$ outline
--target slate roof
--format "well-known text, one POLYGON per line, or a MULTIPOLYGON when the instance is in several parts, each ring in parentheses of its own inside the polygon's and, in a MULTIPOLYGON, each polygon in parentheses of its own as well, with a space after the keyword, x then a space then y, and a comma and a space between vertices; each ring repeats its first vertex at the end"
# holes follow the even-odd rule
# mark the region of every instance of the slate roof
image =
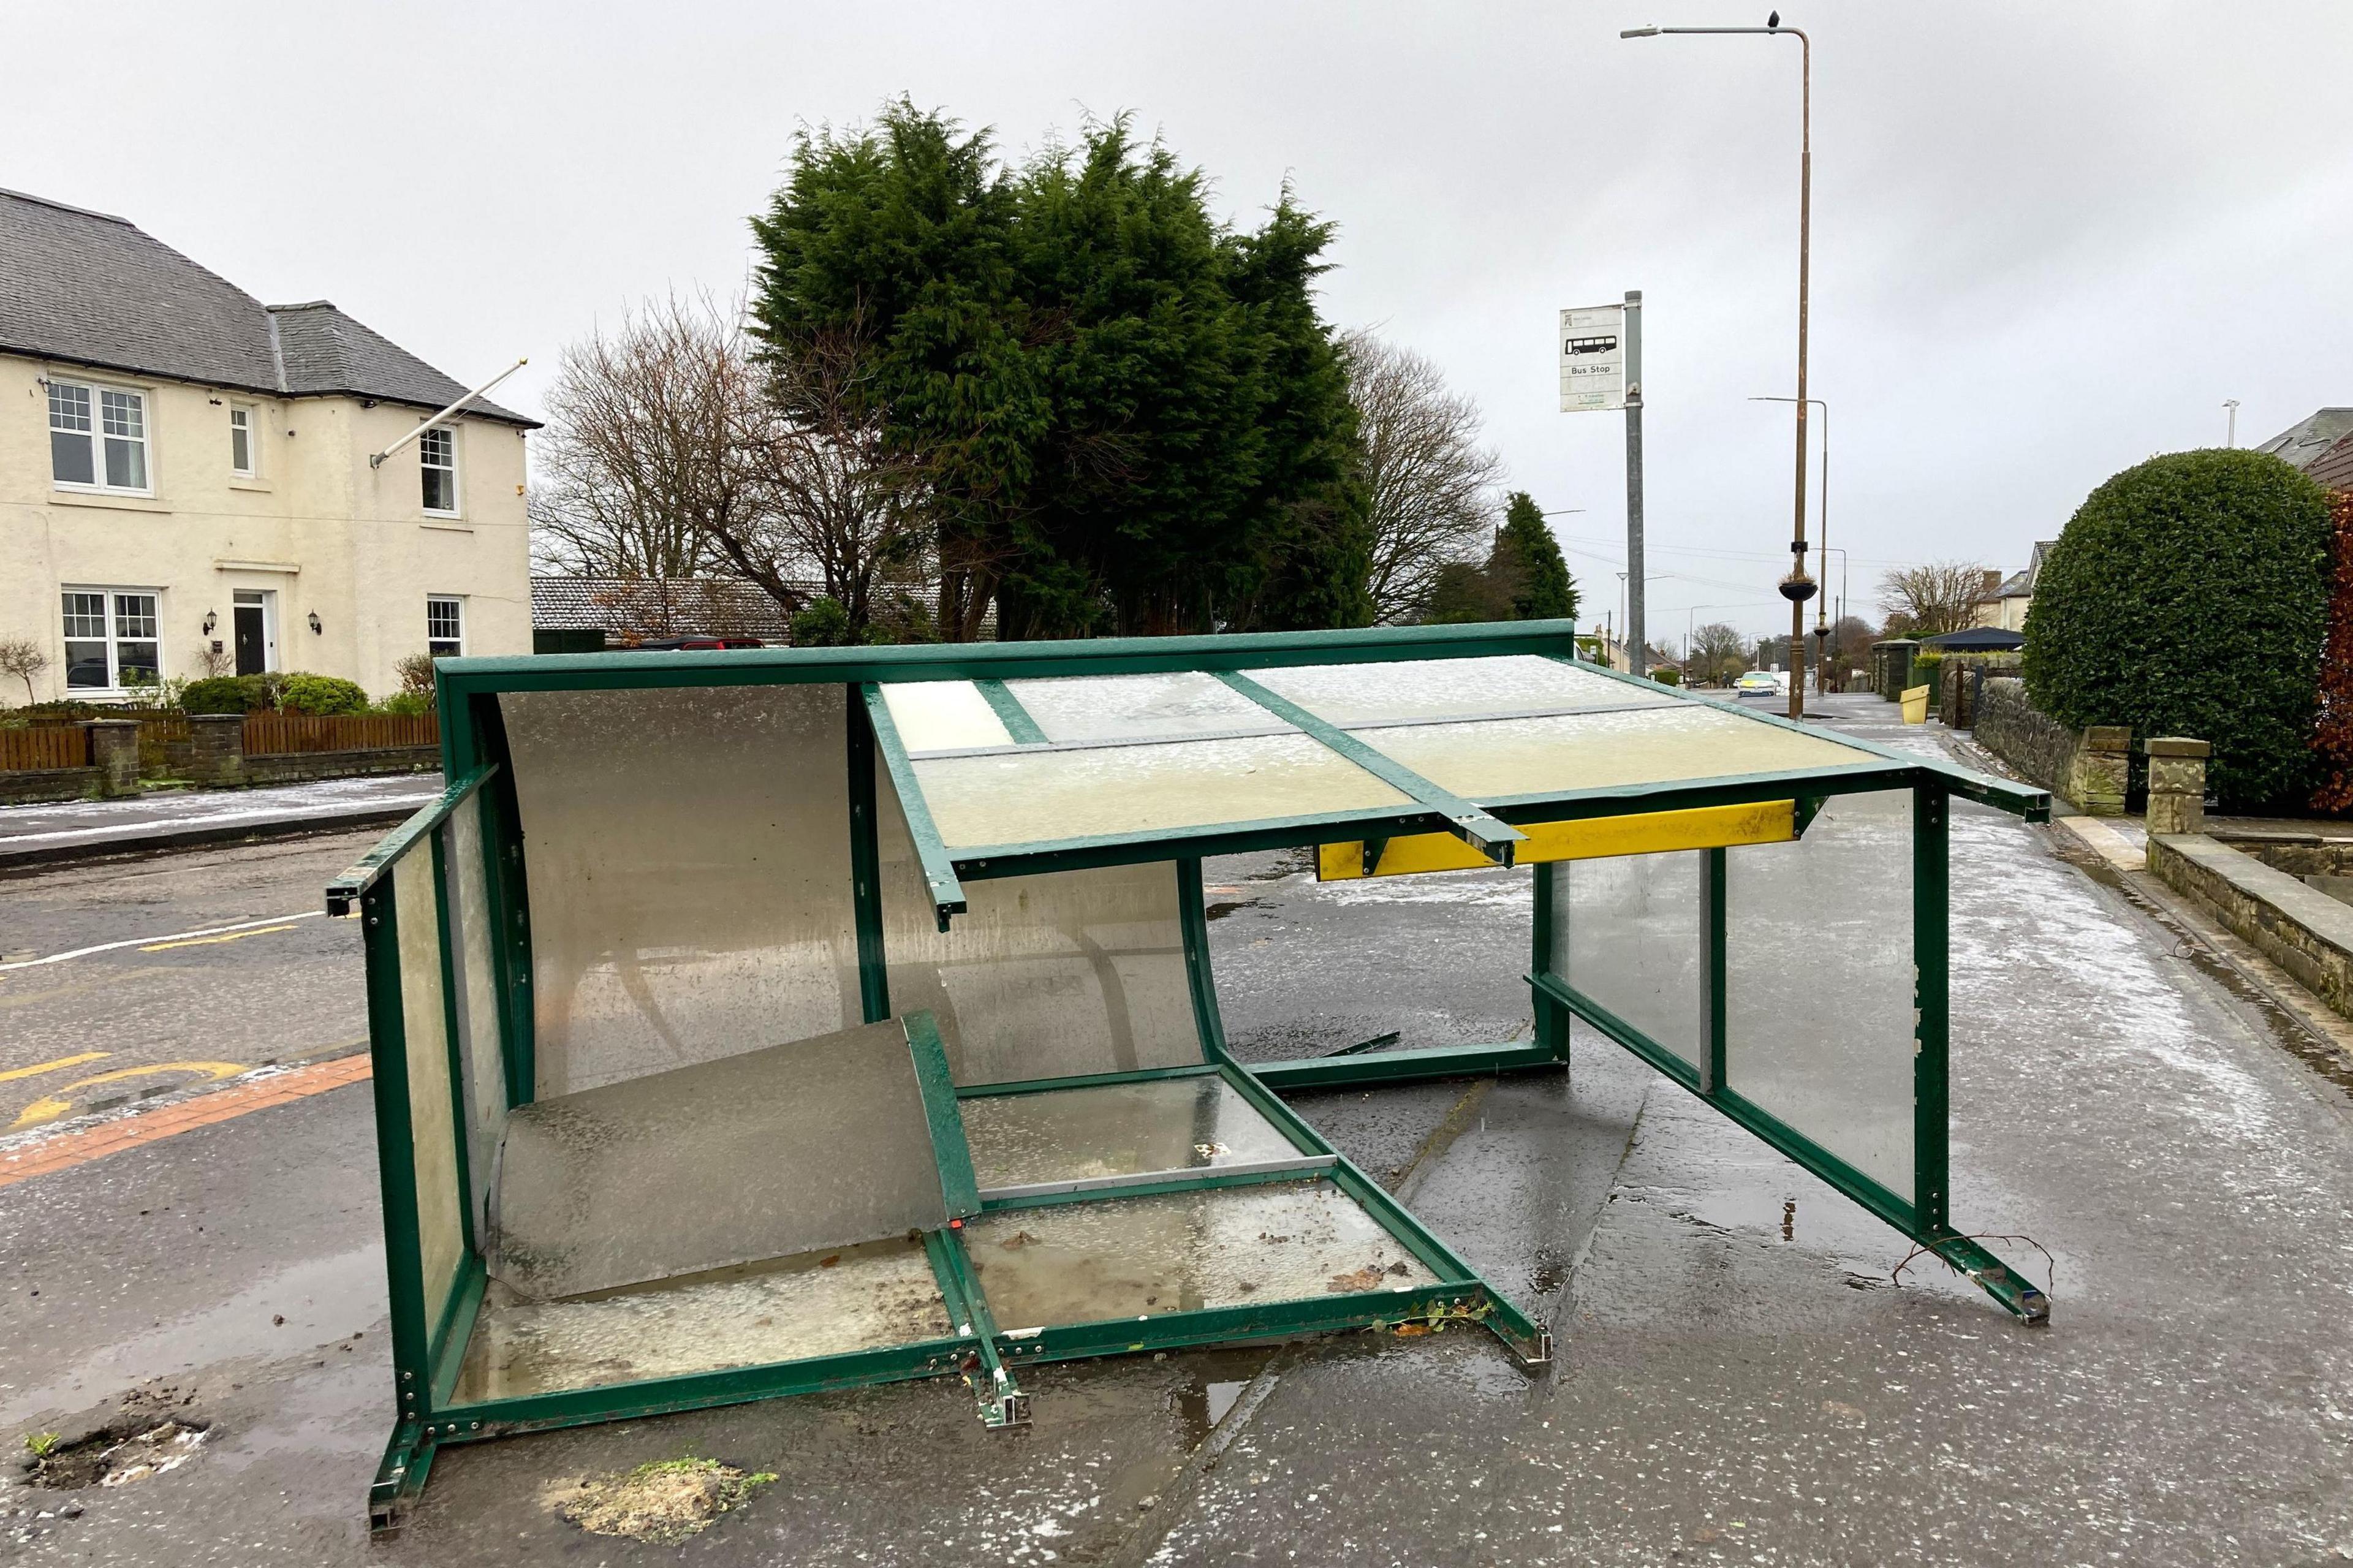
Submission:
POLYGON ((2347 434, 2306 467, 2306 473, 2316 481, 2330 489, 2353 490, 2353 434, 2347 434))
MULTIPOLYGON (((323 300, 270 308, 121 218, 0 189, 0 353, 286 396, 347 395, 438 410, 468 389, 323 300)), ((476 400, 467 413, 532 428, 538 423, 486 400, 476 400)))
POLYGON ((2029 566, 2003 580, 1993 598, 2031 597, 2047 552, 2055 544, 2056 541, 2042 541, 2033 545, 2029 566))
POLYGON ((1917 639, 1922 646, 1950 651, 2007 651, 2022 647, 2025 639, 2022 633, 1997 627, 1978 626, 1954 632, 1936 635, 1917 639))
MULTIPOLYGON (((752 636, 780 646, 790 642, 789 620, 779 605, 754 584, 728 579, 638 579, 534 575, 531 578, 533 626, 535 630, 602 629, 613 639, 663 637, 682 635, 752 636)), ((821 584, 806 584, 813 595, 823 591, 821 584)))
POLYGON ((2302 422, 2254 449, 2277 456, 2297 468, 2306 470, 2343 437, 2353 433, 2353 407, 2323 407, 2302 422))

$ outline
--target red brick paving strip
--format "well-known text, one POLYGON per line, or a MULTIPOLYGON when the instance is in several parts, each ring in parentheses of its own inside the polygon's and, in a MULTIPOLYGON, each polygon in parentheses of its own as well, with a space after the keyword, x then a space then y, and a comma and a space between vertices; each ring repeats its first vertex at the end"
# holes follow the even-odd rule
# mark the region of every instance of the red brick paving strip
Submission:
POLYGON ((371 1075, 370 1057, 361 1052, 204 1093, 166 1106, 0 1152, 0 1187, 82 1164, 109 1154, 367 1079, 371 1075))

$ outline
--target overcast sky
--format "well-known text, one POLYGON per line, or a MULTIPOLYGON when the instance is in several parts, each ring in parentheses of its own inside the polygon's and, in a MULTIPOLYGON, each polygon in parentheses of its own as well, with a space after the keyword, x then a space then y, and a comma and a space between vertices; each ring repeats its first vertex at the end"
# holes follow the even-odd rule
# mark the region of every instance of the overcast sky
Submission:
MULTIPOLYGON (((1556 413, 1555 311, 1645 291, 1651 564, 1653 637, 1718 617, 1758 632, 1780 623, 1770 585, 1786 562, 1792 458, 1789 409, 1746 401, 1794 383, 1799 47, 1787 37, 1618 39, 1621 26, 1761 23, 1767 0, 1440 5, 603 5, 24 7, 0 56, 1 184, 121 215, 269 302, 327 298, 465 382, 531 355, 500 398, 532 411, 565 342, 649 292, 743 287, 750 215, 781 179, 796 126, 857 121, 899 92, 993 131, 1011 153, 1124 109, 1209 174, 1231 220, 1251 225, 1288 177, 1301 201, 1340 225, 1327 312, 1429 353, 1480 404, 1514 479, 1549 508, 1587 508, 1554 521, 1595 611, 1616 598, 1624 542, 1621 418, 1556 413)), ((1852 547, 1852 596, 1868 614, 1885 564, 1959 556, 2013 570, 2107 474, 2156 452, 2221 443, 2230 396, 2250 446, 2353 389, 2353 5, 2136 4, 1794 4, 1786 17, 1816 37, 1812 392, 1831 405, 1831 543, 1852 547)))

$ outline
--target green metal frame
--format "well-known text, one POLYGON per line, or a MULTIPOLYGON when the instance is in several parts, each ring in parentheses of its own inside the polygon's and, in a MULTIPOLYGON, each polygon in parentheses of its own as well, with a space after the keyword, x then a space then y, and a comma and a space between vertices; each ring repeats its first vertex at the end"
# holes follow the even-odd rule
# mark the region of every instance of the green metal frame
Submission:
MULTIPOLYGON (((1978 1244, 1951 1228, 1948 1212, 1949 1152, 1947 793, 1939 784, 1915 784, 1912 856, 1915 1036, 1914 1058, 1913 1196, 1908 1200, 1739 1091, 1725 1074, 1725 874, 1727 849, 1702 850, 1704 1059, 1694 1063, 1664 1047, 1551 968, 1549 944, 1538 950, 1536 966, 1527 977, 1535 996, 1565 1008, 1972 1279, 2006 1309, 2027 1322, 2046 1321, 2051 1305, 2043 1292, 1978 1244)), ((1569 919, 1553 896, 1547 920, 1569 919)))
MULTIPOLYGON (((1530 1366, 1550 1356, 1547 1332, 1455 1255, 1279 1100, 1274 1090, 1567 1067, 1572 1015, 1591 1024, 1967 1272, 2021 1317, 2047 1312, 2042 1294, 1948 1225, 1946 1210, 1945 797, 1955 793, 2034 818, 2048 812, 2047 795, 1840 735, 1872 759, 1833 768, 1473 802, 1452 797, 1238 673, 1252 668, 1521 653, 1569 657, 1573 627, 1553 622, 1258 636, 915 647, 596 654, 442 661, 438 669, 445 769, 454 784, 328 889, 329 909, 363 917, 398 1415, 371 1498, 371 1522, 388 1526, 423 1487, 439 1443, 912 1378, 962 1374, 989 1426, 1019 1426, 1029 1408, 1015 1374, 1024 1363, 1422 1321, 1480 1321, 1530 1366), (870 1023, 891 1016, 877 837, 877 762, 890 770, 941 922, 964 908, 962 880, 1176 858, 1187 973, 1204 1061, 1189 1067, 957 1088, 934 1030, 910 1030, 951 1222, 923 1240, 955 1332, 941 1340, 791 1362, 459 1405, 452 1394, 486 1282, 474 1241, 465 1166, 470 1104, 457 1052, 458 946, 448 927, 448 816, 480 789, 501 1048, 511 1105, 535 1096, 530 917, 522 826, 499 700, 501 692, 814 683, 843 687, 860 1012, 870 1023), (1530 978, 1536 1016, 1535 1040, 1243 1066, 1227 1051, 1209 957, 1200 856, 1445 829, 1506 864, 1521 823, 1796 798, 1808 816, 1830 795, 1910 787, 1922 805, 1914 846, 1921 1019, 1915 1100, 1918 1204, 1907 1204, 1723 1083, 1721 1005, 1713 1016, 1707 1079, 1549 971, 1552 934, 1560 918, 1548 877, 1538 876, 1530 978), (1332 749, 1377 772, 1413 800, 1410 809, 1321 814, 1194 830, 947 850, 935 830, 878 683, 914 679, 973 679, 1018 746, 1045 742, 1007 679, 1206 670, 1332 749), (964 1216, 984 1211, 1300 1180, 1327 1184, 1356 1203, 1435 1277, 1425 1289, 1009 1330, 995 1322, 964 1247, 964 1216), (1218 1075, 1316 1167, 1198 1171, 1094 1190, 983 1200, 975 1181, 956 1106, 963 1100, 1208 1073, 1218 1075), (467 1252, 447 1300, 424 1301, 396 927, 387 872, 422 843, 435 855, 456 1146, 449 1152, 465 1201, 467 1252)), ((1714 994, 1721 995, 1722 849, 1708 854, 1714 994)), ((1581 664, 1677 702, 1707 700, 1581 664)))

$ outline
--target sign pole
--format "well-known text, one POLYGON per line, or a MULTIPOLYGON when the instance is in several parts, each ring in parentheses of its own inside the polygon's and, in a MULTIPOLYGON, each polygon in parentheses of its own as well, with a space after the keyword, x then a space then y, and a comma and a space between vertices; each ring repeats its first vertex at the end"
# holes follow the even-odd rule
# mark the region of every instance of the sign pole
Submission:
POLYGON ((1640 677, 1648 674, 1645 599, 1644 525, 1641 311, 1641 291, 1629 289, 1624 298, 1626 482, 1627 486, 1628 637, 1630 673, 1640 677))

